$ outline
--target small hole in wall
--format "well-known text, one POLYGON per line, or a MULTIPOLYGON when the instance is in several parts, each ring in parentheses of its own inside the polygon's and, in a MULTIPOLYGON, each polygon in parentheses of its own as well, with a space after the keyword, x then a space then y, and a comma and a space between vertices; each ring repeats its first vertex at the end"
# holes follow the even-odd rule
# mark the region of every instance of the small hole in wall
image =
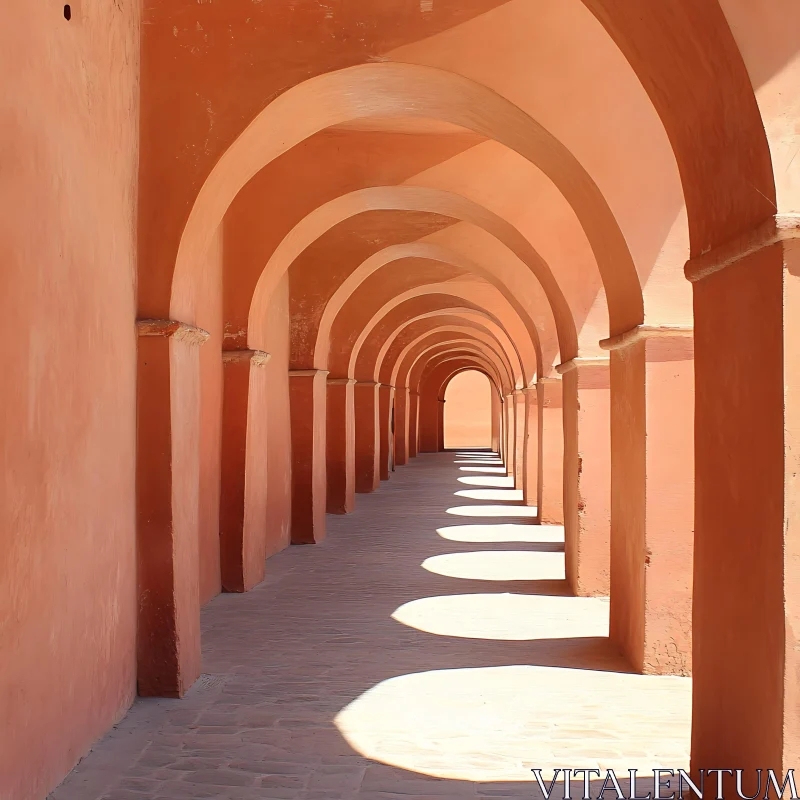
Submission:
POLYGON ((64 7, 63 14, 64 12, 64 18, 68 21, 70 21, 72 16, 72 12, 71 7, 68 3, 64 7))

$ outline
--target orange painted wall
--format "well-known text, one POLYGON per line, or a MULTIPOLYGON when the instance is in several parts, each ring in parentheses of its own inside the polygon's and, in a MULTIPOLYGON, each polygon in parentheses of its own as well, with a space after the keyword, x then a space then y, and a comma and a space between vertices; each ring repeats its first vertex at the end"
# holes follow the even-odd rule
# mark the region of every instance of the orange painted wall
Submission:
POLYGON ((4 370, 0 409, 0 455, 3 473, 0 494, 0 737, 0 796, 7 800, 42 798, 131 704, 135 688, 135 414, 135 212, 138 147, 138 4, 83 0, 68 23, 62 4, 9 0, 3 6, 7 24, 0 27, 0 161, 4 175, 0 184, 0 358, 4 370))
POLYGON ((492 389, 488 378, 478 371, 469 370, 458 374, 450 381, 445 392, 444 441, 446 448, 472 447, 492 447, 492 404, 491 397, 492 389))

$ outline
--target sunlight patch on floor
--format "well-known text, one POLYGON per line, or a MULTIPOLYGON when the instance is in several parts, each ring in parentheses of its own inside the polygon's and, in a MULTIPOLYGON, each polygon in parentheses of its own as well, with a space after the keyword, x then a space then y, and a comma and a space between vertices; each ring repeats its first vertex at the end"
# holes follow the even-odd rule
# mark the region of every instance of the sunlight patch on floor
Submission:
POLYGON ((607 598, 582 598, 503 593, 490 594, 460 594, 421 598, 404 604, 392 614, 392 619, 415 629, 437 635, 476 639, 516 641, 596 637, 608 637, 609 604, 607 598))
POLYGON ((559 543, 563 545, 564 539, 564 531, 563 526, 549 525, 537 525, 514 523, 503 523, 501 524, 471 524, 448 526, 438 528, 437 532, 441 537, 451 541, 470 543, 492 543, 515 542, 544 543, 559 543))
POLYGON ((339 712, 334 722, 349 744, 364 756, 408 770, 447 779, 477 781, 532 781, 530 768, 542 768, 544 776, 550 778, 554 767, 573 766, 614 770, 624 775, 629 767, 647 771, 655 767, 688 768, 691 696, 690 679, 547 667, 514 665, 510 666, 440 670, 405 675, 382 681, 339 712))
POLYGON ((510 476, 502 476, 498 477, 489 475, 490 476, 479 476, 475 477, 471 476, 457 478, 458 482, 471 486, 513 489, 513 478, 510 476))
POLYGON ((469 472, 494 473, 506 473, 505 467, 486 466, 486 467, 464 466, 459 468, 460 471, 469 472))
POLYGON ((561 580, 565 578, 564 554, 560 552, 546 552, 512 551, 479 551, 438 555, 425 559, 422 563, 423 568, 433 573, 449 577, 474 580, 505 581, 561 580))
POLYGON ((514 503, 522 502, 523 498, 523 494, 522 490, 495 488, 477 488, 475 489, 465 489, 454 492, 455 496, 478 500, 485 500, 501 502, 514 503))
POLYGON ((534 506, 515 506, 489 505, 475 505, 471 506, 459 506, 448 508, 446 513, 458 516, 481 517, 504 517, 511 518, 534 517, 538 516, 538 509, 534 506))

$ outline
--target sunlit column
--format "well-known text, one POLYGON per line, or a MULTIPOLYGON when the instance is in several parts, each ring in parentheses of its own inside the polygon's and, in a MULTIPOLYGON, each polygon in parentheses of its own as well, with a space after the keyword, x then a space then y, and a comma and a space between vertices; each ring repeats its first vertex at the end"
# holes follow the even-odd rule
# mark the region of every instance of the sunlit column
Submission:
POLYGON ((505 395, 504 404, 504 444, 506 475, 513 477, 515 474, 515 459, 516 455, 515 438, 515 423, 516 405, 513 394, 505 395))
POLYGON ((379 384, 373 381, 358 381, 355 385, 355 441, 356 445, 355 456, 356 478, 355 487, 357 493, 369 493, 378 488, 380 481, 380 443, 379 420, 379 384))
POLYGON ((514 419, 515 423, 514 436, 515 464, 513 473, 514 479, 514 489, 523 490, 524 485, 526 461, 525 456, 525 439, 527 419, 526 398, 523 390, 516 390, 513 394, 515 409, 514 419))
POLYGON ((538 388, 540 468, 538 478, 538 507, 540 521, 544 524, 563 524, 563 480, 564 442, 562 396, 562 382, 560 377, 546 377, 538 379, 538 388))
POLYGON ((410 457, 409 451, 410 447, 410 434, 411 394, 408 387, 397 387, 395 395, 395 427, 394 436, 396 465, 401 466, 407 464, 410 457))
POLYGON ((408 448, 409 458, 415 458, 419 451, 419 392, 411 390, 409 394, 409 417, 408 421, 409 431, 409 444, 408 448))
POLYGON ((379 384, 379 429, 380 451, 380 479, 385 481, 389 479, 394 460, 393 443, 394 438, 392 429, 394 424, 393 415, 395 387, 385 384, 379 384))
POLYGON ((327 391, 326 384, 327 370, 290 370, 290 407, 292 442, 292 525, 291 538, 293 544, 313 544, 322 541, 325 535, 325 515, 327 503, 326 454, 327 391))
POLYGON ((564 435, 564 507, 566 576, 572 591, 579 596, 609 595, 610 582, 610 509, 611 505, 610 380, 609 357, 577 358, 559 366, 558 371, 562 374, 564 435))
POLYGON ((327 513, 342 514, 353 512, 355 505, 355 404, 354 391, 355 379, 327 379, 327 419, 326 442, 327 464, 327 513))
POLYGON ((800 600, 800 499, 797 494, 800 466, 800 223, 799 217, 777 217, 726 246, 689 262, 686 273, 694 281, 696 402, 695 421, 696 496, 694 569, 692 765, 729 764, 742 769, 798 767, 800 760, 800 654, 798 643, 800 600))
POLYGON ((524 452, 523 479, 523 501, 526 506, 536 506, 538 501, 538 478, 540 466, 539 461, 540 454, 539 441, 539 416, 537 387, 533 386, 523 390, 525 402, 524 407, 524 452))
POLYGON ((502 423, 501 419, 502 409, 502 404, 499 393, 492 386, 491 393, 491 448, 496 453, 501 454, 502 450, 501 440, 502 432, 502 423))
POLYGON ((268 475, 267 470, 267 438, 268 420, 266 370, 269 354, 252 350, 232 350, 222 352, 223 370, 223 386, 220 505, 219 527, 221 580, 223 589, 228 592, 247 592, 263 580, 266 556, 268 475))
POLYGON ((140 320, 137 324, 138 337, 137 432, 137 565, 138 587, 137 682, 139 695, 181 697, 200 674, 200 662, 198 517, 200 410, 200 370, 198 346, 209 338, 208 332, 171 320, 140 320))
POLYGON ((656 674, 688 674, 691 670, 692 580, 694 473, 694 347, 691 329, 641 327, 602 343, 611 353, 611 635, 637 670, 656 674))

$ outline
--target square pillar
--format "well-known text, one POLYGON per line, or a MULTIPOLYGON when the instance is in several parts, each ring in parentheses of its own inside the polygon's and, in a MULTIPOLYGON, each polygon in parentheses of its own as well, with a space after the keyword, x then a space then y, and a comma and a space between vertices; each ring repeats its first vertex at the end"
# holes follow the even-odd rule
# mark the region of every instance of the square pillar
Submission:
POLYGON ((687 263, 686 273, 694 285, 696 368, 696 496, 693 595, 693 688, 692 767, 732 764, 752 775, 755 768, 784 771, 800 764, 800 650, 797 643, 800 620, 800 318, 800 218, 776 217, 742 238, 687 263))
POLYGON ((610 589, 611 442, 610 437, 610 366, 608 357, 578 358, 557 367, 562 376, 563 396, 564 453, 564 508, 566 577, 572 592, 578 596, 608 596, 610 589))
POLYGON ((220 506, 220 559, 222 587, 225 592, 246 592, 263 580, 266 559, 267 505, 268 482, 266 453, 267 446, 265 366, 270 354, 252 350, 223 351, 223 387, 220 506))
POLYGON ((355 404, 354 391, 355 379, 327 379, 327 428, 326 432, 327 472, 327 513, 336 514, 352 513, 355 506, 355 404))
POLYGON ((394 437, 393 432, 394 387, 386 384, 379 384, 379 422, 380 444, 380 480, 388 480, 394 464, 393 441, 394 437))
POLYGON ((408 448, 408 453, 410 459, 416 457, 419 451, 419 391, 409 391, 409 406, 408 425, 409 429, 408 448))
POLYGON ((539 379, 537 386, 539 417, 539 446, 538 503, 539 519, 542 524, 564 525, 563 504, 564 429, 563 424, 562 382, 560 378, 548 377, 539 379))
POLYGON ((527 414, 526 413, 526 398, 523 390, 516 390, 513 394, 515 409, 514 418, 515 422, 514 439, 515 456, 514 481, 514 488, 517 490, 524 490, 525 469, 526 465, 525 454, 525 441, 527 414))
POLYGON ((327 400, 327 371, 313 369, 309 370, 290 370, 289 375, 291 432, 292 444, 292 511, 291 540, 293 544, 313 544, 321 542, 325 536, 325 517, 327 502, 326 444, 327 400))
POLYGON ((437 398, 438 400, 436 426, 436 451, 441 452, 445 451, 444 423, 445 413, 445 398, 437 398))
POLYGON ((355 463, 356 475, 355 488, 357 493, 369 493, 378 488, 380 481, 380 442, 379 419, 379 384, 373 381, 358 381, 355 385, 355 463))
POLYGON ((539 416, 537 387, 533 386, 523 390, 525 400, 524 411, 524 443, 523 458, 524 462, 523 471, 523 501, 526 506, 536 506, 538 499, 538 476, 540 467, 539 460, 540 453, 539 442, 539 416))
POLYGON ((501 442, 502 432, 502 422, 501 418, 502 410, 502 404, 499 393, 492 386, 491 393, 491 447, 493 451, 498 454, 502 454, 502 446, 501 442))
POLYGON ((689 675, 691 671, 692 581, 694 509, 694 347, 691 329, 642 327, 602 343, 611 353, 611 586, 610 635, 636 670, 644 673, 689 675))
POLYGON ((408 387, 397 387, 395 394, 395 429, 394 434, 395 462, 398 466, 407 465, 409 458, 410 414, 411 408, 411 394, 408 387))
POLYGON ((141 320, 137 322, 138 346, 137 413, 137 564, 138 588, 137 671, 138 693, 143 696, 181 697, 199 676, 201 665, 198 531, 199 527, 199 475, 200 368, 198 346, 208 340, 208 332, 171 320, 141 320))
POLYGON ((516 405, 513 393, 505 396, 504 406, 505 416, 504 437, 505 463, 507 476, 514 476, 516 467, 515 458, 516 460, 515 433, 516 428, 515 423, 516 405))
POLYGON ((439 452, 441 440, 440 426, 443 414, 443 404, 439 399, 435 391, 431 390, 430 386, 420 393, 419 404, 419 452, 439 452))

